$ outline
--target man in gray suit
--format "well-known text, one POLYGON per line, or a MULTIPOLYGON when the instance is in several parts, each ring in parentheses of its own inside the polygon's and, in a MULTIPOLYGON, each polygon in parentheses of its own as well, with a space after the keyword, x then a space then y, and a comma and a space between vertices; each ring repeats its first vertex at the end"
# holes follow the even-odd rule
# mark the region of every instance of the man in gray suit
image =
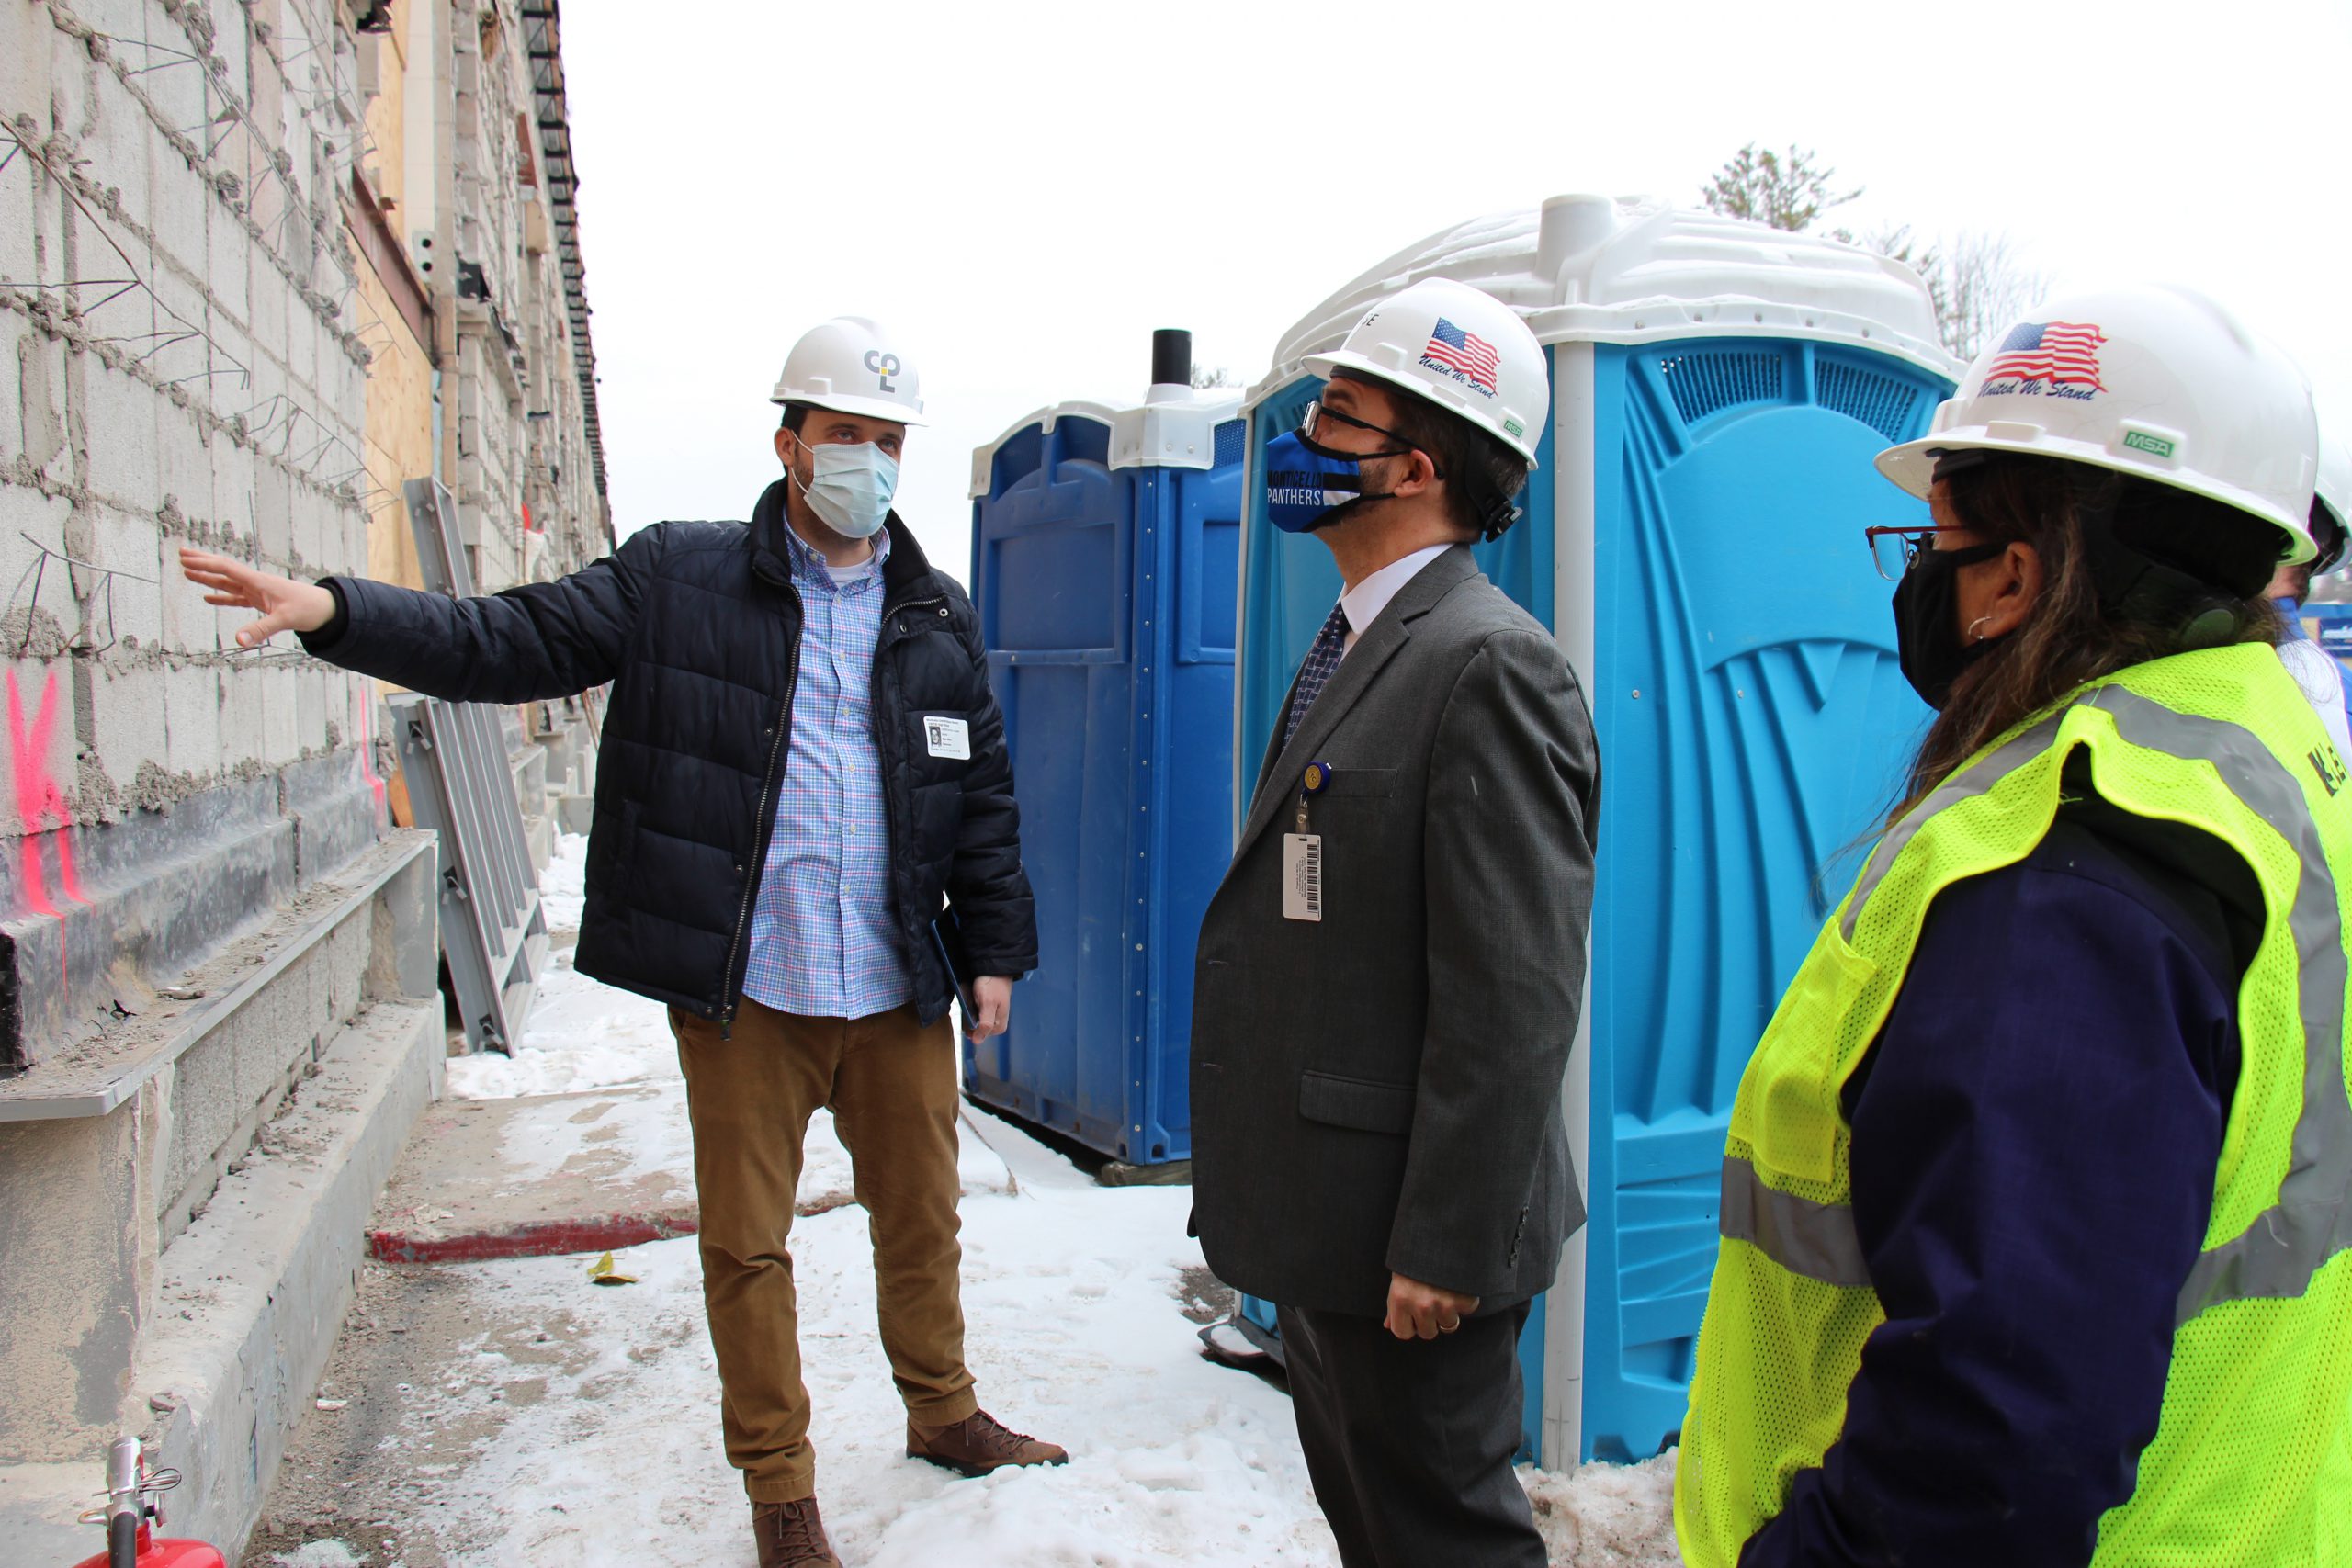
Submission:
POLYGON ((1581 1002, 1592 885, 1599 764, 1587 704, 1555 641, 1480 574, 1466 546, 1508 527, 1550 404, 1543 351, 1512 310, 1466 285, 1430 278, 1374 307, 1335 353, 1306 361, 1329 384, 1298 432, 1270 443, 1264 467, 1272 519, 1330 547, 1346 590, 1302 665, 1198 946, 1192 1069, 1195 1224, 1209 1266, 1227 1283, 1277 1303, 1302 1447, 1347 1568, 1543 1568, 1546 1554, 1511 1468, 1523 1404, 1516 1347, 1532 1297, 1552 1284, 1563 1242, 1584 1220, 1559 1100, 1581 1002))

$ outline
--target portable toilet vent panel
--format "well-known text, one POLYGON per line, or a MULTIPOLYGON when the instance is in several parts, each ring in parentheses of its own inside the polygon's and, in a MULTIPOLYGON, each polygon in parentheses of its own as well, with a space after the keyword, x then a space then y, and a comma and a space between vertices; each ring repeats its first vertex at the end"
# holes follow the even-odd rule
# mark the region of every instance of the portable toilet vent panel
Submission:
POLYGON ((1229 838, 1233 684, 1243 434, 1237 397, 1195 401, 1189 387, 1165 386, 1139 408, 1069 403, 1030 417, 975 455, 973 573, 993 688, 1004 715, 1040 937, 1039 968, 1017 987, 1007 1032, 964 1050, 967 1092, 1122 1161, 1146 1166, 1190 1158, 1189 1049, 1193 954, 1201 920, 1224 869, 1229 838))
MULTIPOLYGON (((1854 869, 1854 851, 1894 797, 1902 767, 1929 716, 1898 671, 1889 600, 1861 534, 1868 525, 1926 523, 1925 508, 1877 477, 1871 459, 1881 447, 1923 434, 1962 367, 1937 345, 1928 297, 1909 269, 1850 246, 1651 202, 1567 196, 1533 211, 1470 222, 1386 261, 1317 309, 1284 341, 1248 403, 1251 472, 1320 387, 1301 361, 1335 345, 1373 301, 1424 276, 1453 276, 1513 304, 1546 346, 1554 412, 1518 525, 1476 553, 1489 578, 1555 632, 1587 691, 1601 748, 1602 786, 1589 998, 1564 1100, 1590 1213, 1537 1317, 1544 1345, 1523 1348, 1544 1463, 1647 1458, 1678 1433, 1716 1245, 1721 1159, 1735 1089, 1780 994, 1854 869)), ((1244 538, 1236 807, 1241 810, 1291 679, 1339 588, 1323 546, 1272 528, 1254 481, 1244 538)))

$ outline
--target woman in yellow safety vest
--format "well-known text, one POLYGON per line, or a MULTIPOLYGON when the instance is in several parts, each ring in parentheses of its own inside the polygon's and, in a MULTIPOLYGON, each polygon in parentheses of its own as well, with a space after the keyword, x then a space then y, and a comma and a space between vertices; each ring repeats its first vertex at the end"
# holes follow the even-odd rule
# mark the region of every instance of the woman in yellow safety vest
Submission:
POLYGON ((1995 340, 1924 437, 1880 455, 1881 472, 1931 505, 1932 527, 1871 531, 1892 576, 1902 668, 1937 714, 1861 874, 1793 978, 1743 1077, 1726 1143, 1719 1246, 1676 1478, 1676 1530, 1692 1568, 1866 1564, 1982 1568, 2347 1568, 2352 1560, 2352 1068, 2346 1030, 2352 816, 2346 765, 2272 646, 2280 626, 2261 594, 2277 562, 2308 559, 2317 424, 2301 372, 2207 299, 2171 289, 2117 289, 2058 302, 1995 340))

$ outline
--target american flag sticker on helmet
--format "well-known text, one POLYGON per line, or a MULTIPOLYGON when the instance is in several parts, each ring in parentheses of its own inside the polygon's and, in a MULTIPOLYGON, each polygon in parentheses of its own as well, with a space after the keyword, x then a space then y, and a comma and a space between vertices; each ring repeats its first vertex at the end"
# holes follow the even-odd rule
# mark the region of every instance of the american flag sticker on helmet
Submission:
POLYGON ((1440 316, 1421 356, 1421 363, 1447 373, 1489 397, 1496 396, 1499 353, 1491 343, 1440 316))
POLYGON ((2054 388, 2067 385, 2104 392, 2098 348, 2108 341, 2097 325, 2064 321, 2018 323, 2004 340, 1984 377, 1984 384, 2013 378, 2024 382, 2045 381, 2054 388))

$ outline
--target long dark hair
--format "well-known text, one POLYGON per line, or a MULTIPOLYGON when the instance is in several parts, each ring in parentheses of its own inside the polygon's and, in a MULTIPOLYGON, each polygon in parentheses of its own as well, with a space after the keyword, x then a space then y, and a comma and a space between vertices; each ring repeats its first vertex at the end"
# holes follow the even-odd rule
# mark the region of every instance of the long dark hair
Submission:
POLYGON ((2031 544, 2042 563, 2042 591, 2027 621, 1962 673, 1909 767, 1900 800, 1885 818, 1890 827, 1976 753, 2007 731, 2052 711, 2088 682, 2143 662, 2206 647, 2280 641, 2283 621, 2263 594, 2278 552, 2278 530, 2245 513, 2176 488, 2050 458, 1995 453, 1939 470, 1938 482, 1956 523, 1986 540, 2031 544))

